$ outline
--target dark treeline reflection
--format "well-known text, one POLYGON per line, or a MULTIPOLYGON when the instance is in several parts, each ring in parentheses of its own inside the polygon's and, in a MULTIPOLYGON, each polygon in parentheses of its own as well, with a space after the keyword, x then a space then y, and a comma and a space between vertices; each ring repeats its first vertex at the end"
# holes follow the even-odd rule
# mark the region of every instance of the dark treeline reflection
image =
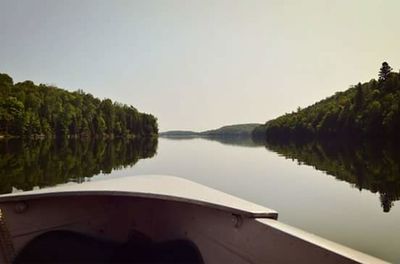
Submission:
POLYGON ((248 147, 262 147, 263 145, 264 144, 254 141, 251 136, 211 136, 206 138, 208 140, 216 141, 222 144, 227 145, 237 146, 248 147))
POLYGON ((262 147, 265 145, 263 141, 256 141, 250 136, 201 136, 189 135, 187 136, 160 136, 163 138, 170 140, 175 140, 177 141, 182 140, 186 140, 201 139, 218 142, 225 145, 237 146, 248 147, 262 147))
POLYGON ((366 189, 374 193, 378 192, 380 196, 380 201, 384 212, 389 212, 395 201, 400 199, 400 157, 398 149, 398 145, 381 143, 369 144, 363 143, 337 142, 333 141, 327 142, 317 142, 286 142, 285 143, 271 142, 266 143, 267 149, 271 150, 287 158, 296 160, 301 164, 311 165, 316 169, 327 173, 336 177, 335 178, 350 183, 359 190, 366 189))
POLYGON ((75 182, 82 182, 86 178, 102 173, 110 173, 112 170, 119 169, 129 166, 133 166, 139 159, 148 158, 155 155, 157 148, 157 138, 134 138, 136 139, 92 140, 80 140, 76 139, 54 140, 33 140, 29 141, 17 140, 0 141, 0 193, 7 193, 11 192, 13 187, 24 191, 29 190, 36 186, 43 187, 74 181, 75 182))

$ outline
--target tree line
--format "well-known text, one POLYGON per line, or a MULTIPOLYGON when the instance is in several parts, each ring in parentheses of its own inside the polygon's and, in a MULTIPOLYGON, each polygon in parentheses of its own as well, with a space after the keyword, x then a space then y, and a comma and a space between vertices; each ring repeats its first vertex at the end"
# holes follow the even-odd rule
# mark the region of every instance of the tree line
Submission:
POLYGON ((153 136, 158 134, 157 120, 153 115, 139 112, 136 108, 107 99, 102 100, 80 90, 74 92, 70 92, 51 85, 40 84, 36 85, 31 81, 15 83, 9 75, 0 73, 0 136, 33 137, 63 137, 67 136, 78 137, 130 137, 134 136, 145 137, 153 136))
POLYGON ((256 128, 253 132, 253 136, 259 138, 286 139, 302 138, 333 138, 340 137, 351 138, 355 137, 368 138, 386 138, 396 139, 400 130, 400 73, 394 72, 387 62, 384 62, 380 68, 378 80, 373 79, 365 83, 359 83, 343 92, 338 92, 334 95, 318 102, 304 109, 299 109, 295 112, 289 113, 267 122, 263 125, 256 128))

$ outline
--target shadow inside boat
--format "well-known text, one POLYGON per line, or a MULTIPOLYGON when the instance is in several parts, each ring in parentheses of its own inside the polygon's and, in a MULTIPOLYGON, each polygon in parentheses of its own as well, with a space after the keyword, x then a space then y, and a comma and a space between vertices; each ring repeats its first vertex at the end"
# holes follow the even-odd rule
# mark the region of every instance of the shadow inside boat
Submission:
POLYGON ((119 263, 123 262, 136 263, 203 263, 201 255, 196 245, 192 242, 188 240, 175 240, 159 242, 155 242, 139 232, 132 235, 128 242, 121 244, 102 240, 75 232, 67 231, 50 231, 35 238, 24 247, 15 259, 14 263, 73 263, 119 263))

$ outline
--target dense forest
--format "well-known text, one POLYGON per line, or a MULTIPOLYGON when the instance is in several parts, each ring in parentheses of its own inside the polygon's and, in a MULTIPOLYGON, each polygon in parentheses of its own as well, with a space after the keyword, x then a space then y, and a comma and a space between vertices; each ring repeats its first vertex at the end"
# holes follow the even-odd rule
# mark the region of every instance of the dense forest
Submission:
POLYGON ((369 138, 386 138, 396 139, 400 130, 400 74, 392 71, 388 63, 384 62, 380 68, 378 81, 374 79, 363 84, 359 83, 343 92, 338 92, 332 96, 303 109, 299 109, 295 112, 289 113, 267 122, 263 125, 256 128, 253 132, 254 136, 260 138, 284 139, 303 138, 326 138, 345 137, 350 138, 354 137, 369 138))
POLYGON ((8 136, 23 137, 66 137, 113 137, 152 136, 158 134, 157 120, 153 115, 138 112, 133 106, 113 102, 109 99, 101 100, 81 91, 70 92, 50 85, 36 85, 31 81, 26 81, 14 84, 13 79, 6 74, 0 74, 0 137, 8 136))
POLYGON ((114 170, 133 166, 141 159, 153 157, 156 153, 158 141, 156 137, 136 137, 132 139, 121 138, 109 139, 97 139, 91 138, 82 140, 73 138, 56 140, 52 139, 36 140, 22 140, 18 139, 0 140, 0 194, 12 192, 14 188, 25 191, 30 190, 35 187, 44 187, 69 182, 82 182, 100 173, 107 174, 114 170))
POLYGON ((389 212, 395 201, 400 199, 400 154, 398 151, 398 146, 391 144, 374 144, 363 142, 352 144, 348 142, 338 141, 316 141, 302 142, 294 141, 286 142, 272 140, 266 144, 266 148, 271 150, 289 159, 295 159, 300 164, 304 164, 312 166, 316 169, 324 172, 335 177, 335 178, 349 183, 360 190, 365 189, 369 190, 374 193, 379 193, 381 205, 384 212, 389 212))

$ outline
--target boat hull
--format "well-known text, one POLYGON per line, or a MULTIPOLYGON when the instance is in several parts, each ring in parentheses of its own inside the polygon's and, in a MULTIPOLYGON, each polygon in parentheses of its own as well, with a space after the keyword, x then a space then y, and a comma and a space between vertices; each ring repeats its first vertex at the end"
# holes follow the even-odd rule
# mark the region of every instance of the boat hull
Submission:
MULTIPOLYGON (((204 263, 369 263, 384 263, 383 261, 283 224, 276 220, 276 214, 266 208, 264 213, 257 210, 257 214, 244 208, 229 208, 225 206, 217 206, 219 202, 226 205, 228 201, 216 201, 216 205, 179 197, 173 196, 169 199, 162 195, 132 195, 117 191, 95 191, 91 190, 76 192, 69 191, 52 193, 46 192, 39 195, 22 195, 10 196, 0 199, 0 205, 7 228, 3 232, 7 232, 13 246, 13 256, 17 255, 34 239, 49 232, 62 230, 82 234, 104 241, 123 244, 140 234, 155 242, 179 240, 191 241, 199 251, 204 263)), ((5 260, 11 254, 2 249, 1 254, 5 260)))

